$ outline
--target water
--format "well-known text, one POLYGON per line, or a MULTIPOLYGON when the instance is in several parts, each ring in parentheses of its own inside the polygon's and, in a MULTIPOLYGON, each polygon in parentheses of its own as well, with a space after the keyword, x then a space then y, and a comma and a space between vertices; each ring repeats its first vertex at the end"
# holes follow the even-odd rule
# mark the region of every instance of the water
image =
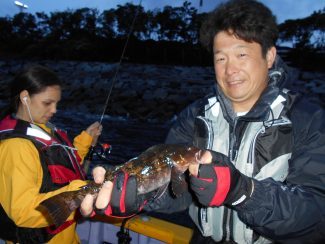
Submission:
MULTIPOLYGON (((125 118, 126 117, 118 117, 104 116, 102 123, 103 127, 102 135, 99 140, 102 143, 108 143, 113 147, 107 161, 102 160, 94 155, 92 167, 99 164, 112 165, 121 164, 134 157, 137 156, 151 146, 158 144, 163 143, 167 134, 168 130, 171 125, 171 122, 149 121, 143 121, 125 118)), ((92 123, 100 120, 100 115, 89 114, 76 111, 58 111, 52 121, 56 126, 67 131, 71 139, 85 129, 92 123)))
MULTIPOLYGON (((103 128, 102 134, 100 138, 100 142, 106 142, 112 145, 112 150, 107 161, 100 160, 99 158, 94 157, 87 177, 91 177, 91 169, 98 164, 107 166, 120 164, 138 155, 152 145, 163 143, 170 127, 172 123, 170 121, 166 122, 154 121, 144 121, 134 120, 122 117, 117 117, 105 116, 102 122, 103 128)), ((72 111, 58 111, 55 117, 52 121, 59 128, 67 130, 71 138, 72 138, 88 127, 92 123, 100 119, 100 115, 96 115, 72 111)), ((148 213, 149 215, 181 225, 189 227, 193 227, 193 224, 188 215, 187 210, 171 214, 153 213, 148 213)))

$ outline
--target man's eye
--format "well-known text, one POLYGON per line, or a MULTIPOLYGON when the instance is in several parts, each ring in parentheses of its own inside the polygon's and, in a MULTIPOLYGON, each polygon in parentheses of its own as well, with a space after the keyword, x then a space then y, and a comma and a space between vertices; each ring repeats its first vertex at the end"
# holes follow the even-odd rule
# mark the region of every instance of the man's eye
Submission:
POLYGON ((240 53, 239 55, 240 57, 244 57, 248 55, 245 53, 240 53))
POLYGON ((225 58, 221 57, 220 57, 215 59, 217 60, 215 61, 220 62, 225 60, 225 58))

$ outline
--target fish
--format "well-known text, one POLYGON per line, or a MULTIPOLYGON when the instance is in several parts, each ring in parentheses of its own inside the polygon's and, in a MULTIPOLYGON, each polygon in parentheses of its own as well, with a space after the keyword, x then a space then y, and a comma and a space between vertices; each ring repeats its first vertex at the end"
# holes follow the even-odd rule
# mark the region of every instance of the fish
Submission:
MULTIPOLYGON (((155 193, 160 192, 161 195, 167 188, 169 184, 171 187, 171 192, 177 197, 181 195, 188 188, 186 178, 184 173, 188 168, 190 164, 198 163, 203 150, 193 146, 188 146, 176 144, 159 144, 151 147, 144 151, 140 155, 129 160, 126 163, 118 165, 107 170, 105 174, 105 181, 113 181, 116 174, 122 170, 126 172, 131 176, 135 176, 137 181, 137 196, 147 197, 149 193, 155 193)), ((82 201, 87 194, 92 194, 95 199, 103 184, 98 184, 90 180, 88 184, 75 191, 64 192, 49 198, 40 203, 40 207, 46 210, 55 226, 59 226, 63 224, 72 212, 80 206, 82 201)))

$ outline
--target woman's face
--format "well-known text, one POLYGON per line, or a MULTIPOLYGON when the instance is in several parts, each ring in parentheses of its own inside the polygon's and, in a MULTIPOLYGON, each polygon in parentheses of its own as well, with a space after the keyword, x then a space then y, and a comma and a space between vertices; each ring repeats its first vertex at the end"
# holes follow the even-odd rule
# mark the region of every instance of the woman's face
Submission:
POLYGON ((24 109, 24 116, 22 119, 29 121, 30 121, 30 117, 28 113, 28 111, 26 111, 28 104, 32 118, 35 123, 44 124, 48 122, 56 112, 57 105, 61 98, 61 90, 60 86, 56 85, 52 86, 50 86, 46 87, 46 89, 39 93, 31 95, 26 101, 27 105, 23 103, 24 109))

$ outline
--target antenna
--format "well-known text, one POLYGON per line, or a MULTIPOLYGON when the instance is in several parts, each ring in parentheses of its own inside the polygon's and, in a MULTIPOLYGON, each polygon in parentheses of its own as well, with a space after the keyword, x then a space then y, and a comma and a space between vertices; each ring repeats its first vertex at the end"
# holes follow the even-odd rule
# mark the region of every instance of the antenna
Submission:
POLYGON ((14 1, 14 4, 19 8, 20 12, 23 12, 23 10, 28 8, 28 5, 21 3, 23 2, 18 1, 14 1))

